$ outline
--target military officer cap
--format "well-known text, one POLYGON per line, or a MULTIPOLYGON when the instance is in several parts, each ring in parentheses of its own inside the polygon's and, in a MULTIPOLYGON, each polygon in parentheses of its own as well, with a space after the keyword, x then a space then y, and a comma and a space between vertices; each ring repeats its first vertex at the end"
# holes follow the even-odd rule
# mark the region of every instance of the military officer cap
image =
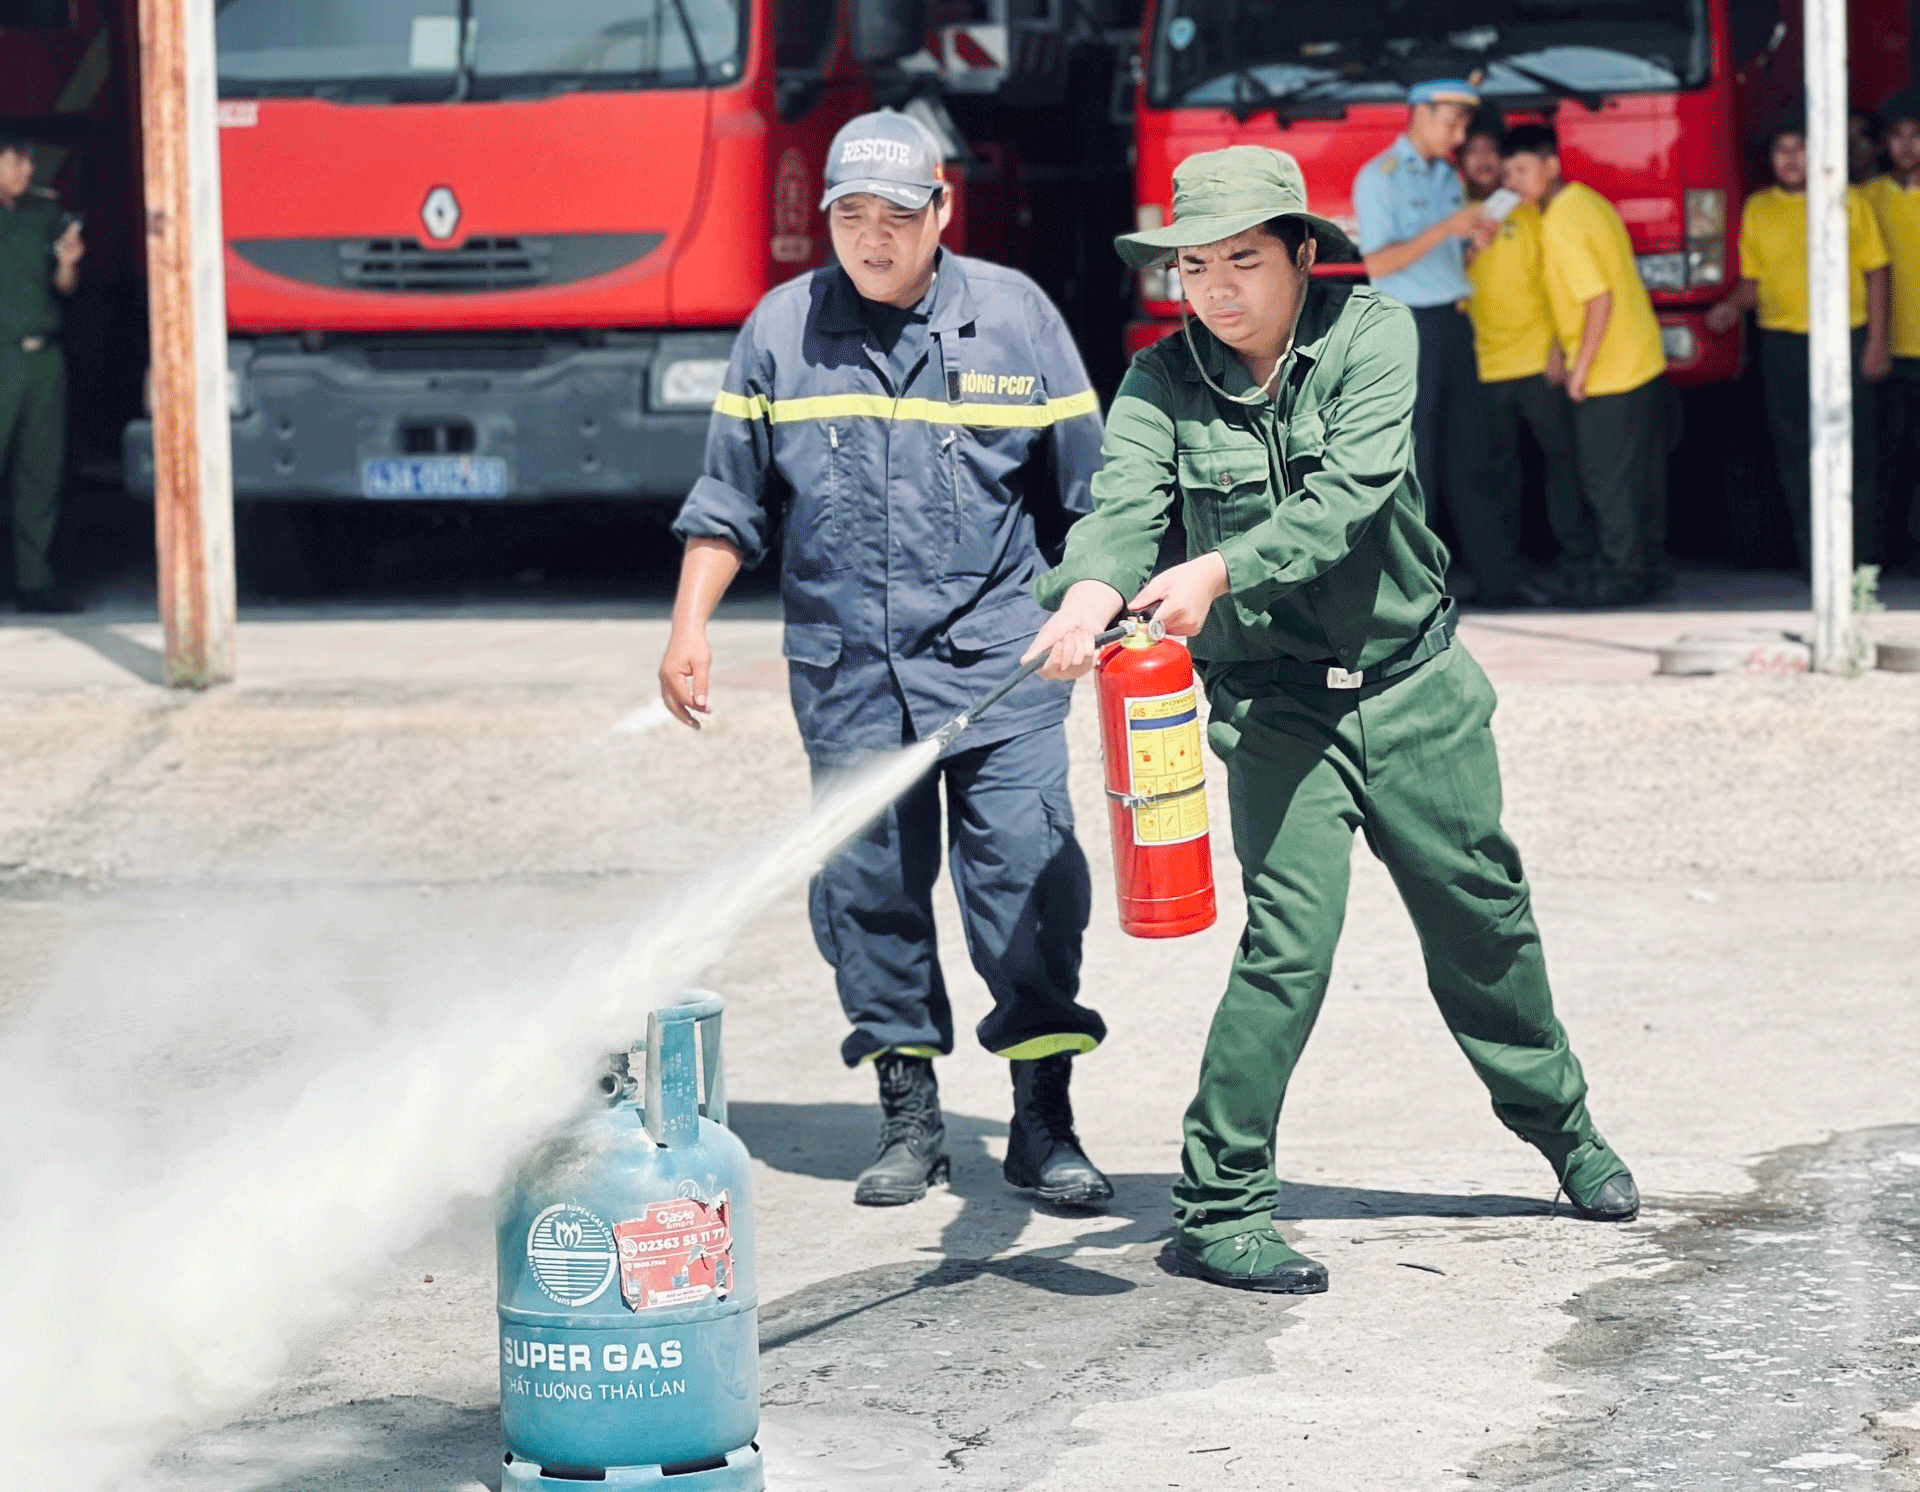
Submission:
POLYGON ((1450 78, 1424 81, 1409 89, 1407 102, 1411 105, 1452 103, 1471 109, 1477 108, 1481 102, 1479 92, 1471 82, 1463 79, 1450 78))
POLYGON ((1309 212, 1304 181, 1299 165, 1289 153, 1263 146, 1241 145, 1197 154, 1183 161, 1173 172, 1173 223, 1116 237, 1115 246, 1121 258, 1136 269, 1149 268, 1180 249, 1220 242, 1280 216, 1302 219, 1319 241, 1323 257, 1351 257, 1353 245, 1345 232, 1329 220, 1309 212))

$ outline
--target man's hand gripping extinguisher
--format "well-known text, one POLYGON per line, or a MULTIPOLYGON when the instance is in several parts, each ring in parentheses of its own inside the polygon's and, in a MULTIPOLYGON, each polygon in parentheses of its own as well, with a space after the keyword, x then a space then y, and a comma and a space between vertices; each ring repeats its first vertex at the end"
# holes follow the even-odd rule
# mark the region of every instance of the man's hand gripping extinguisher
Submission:
MULTIPOLYGON (((1103 648, 1095 667, 1120 918, 1123 931, 1142 938, 1176 937, 1203 930, 1216 920, 1204 780, 1204 751, 1191 658, 1186 647, 1167 639, 1160 623, 1131 617, 1094 639, 1103 648)), ((935 735, 943 748, 949 745, 981 714, 1039 668, 1045 660, 1042 654, 1025 663, 935 735)))
POLYGON ((1171 938, 1203 930, 1217 920, 1205 791, 1204 746, 1192 660, 1186 647, 1167 638, 1158 622, 1137 622, 1127 634, 1101 651, 1095 669, 1119 912, 1123 931, 1139 938, 1171 938))

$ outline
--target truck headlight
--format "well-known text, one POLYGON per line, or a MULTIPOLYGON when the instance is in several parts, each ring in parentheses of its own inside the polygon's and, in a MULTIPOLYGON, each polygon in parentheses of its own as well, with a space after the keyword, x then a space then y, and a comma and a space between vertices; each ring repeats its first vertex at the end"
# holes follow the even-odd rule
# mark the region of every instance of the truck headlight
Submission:
POLYGON ((1663 351, 1669 363, 1685 365, 1693 361, 1697 353, 1697 343, 1693 331, 1687 325, 1662 323, 1660 329, 1663 351))
POLYGON ((1139 273, 1139 293, 1144 302, 1178 302, 1183 294, 1179 273, 1171 264, 1150 268, 1139 273))
POLYGON ((655 383, 655 404, 662 408, 710 410, 723 386, 729 360, 722 358, 691 358, 667 362, 661 368, 655 383))
POLYGON ((1726 192, 1717 188, 1696 188, 1685 191, 1684 206, 1687 241, 1687 284, 1698 286, 1712 286, 1724 283, 1726 250, 1726 192))
POLYGON ((251 343, 230 339, 227 345, 227 394, 230 417, 237 418, 248 414, 253 410, 254 394, 250 373, 250 366, 254 350, 251 343))
MULTIPOLYGON (((1146 303, 1179 301, 1183 296, 1178 270, 1169 262, 1140 271, 1138 277, 1138 289, 1141 300, 1146 303)), ((1165 219, 1164 210, 1156 203, 1147 203, 1136 206, 1136 231, 1149 231, 1163 227, 1165 219)))
POLYGON ((1687 282, 1687 255, 1674 252, 1640 255, 1636 257, 1636 265, 1641 279, 1648 289, 1667 290, 1685 289, 1687 282))

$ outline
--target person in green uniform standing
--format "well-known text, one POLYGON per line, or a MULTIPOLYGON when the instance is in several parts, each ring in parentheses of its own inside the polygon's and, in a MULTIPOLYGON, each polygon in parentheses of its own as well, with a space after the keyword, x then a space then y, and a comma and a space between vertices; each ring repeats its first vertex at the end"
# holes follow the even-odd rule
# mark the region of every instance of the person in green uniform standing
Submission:
POLYGON ((1187 636, 1210 700, 1209 744, 1224 761, 1249 918, 1208 1037, 1197 1093, 1186 1115, 1182 1176, 1174 1188, 1175 1258, 1182 1271, 1221 1285, 1288 1294, 1325 1290, 1326 1268, 1292 1249, 1275 1231, 1275 1130, 1288 1081, 1323 1000, 1344 915, 1352 834, 1358 829, 1391 873, 1422 937, 1430 988, 1455 1039, 1490 1093, 1497 1118, 1549 1160, 1575 1213, 1609 1223, 1636 1217, 1640 1199, 1628 1167, 1600 1136, 1586 1108, 1587 1083, 1556 1015, 1519 855, 1501 827, 1501 782, 1490 725, 1495 694, 1473 658, 1453 639, 1453 604, 1441 588, 1447 554, 1424 520, 1410 431, 1419 347, 1409 311, 1369 288, 1310 276, 1319 251, 1346 247, 1341 229, 1310 212, 1294 158, 1264 147, 1238 146, 1189 157, 1174 173, 1174 222, 1116 240, 1121 257, 1141 269, 1175 255, 1195 321, 1136 357, 1110 411, 1093 511, 1071 529, 1061 564, 1036 583, 1037 598, 1055 612, 1027 652, 1050 678, 1078 677, 1094 663, 1094 639, 1123 608, 1152 609, 1171 635, 1187 636), (1180 501, 1191 558, 1149 577, 1174 501, 1180 501))
POLYGON ((77 221, 65 215, 57 198, 32 186, 34 167, 31 143, 20 138, 0 138, 0 461, 12 510, 13 570, 18 610, 54 614, 79 610, 77 599, 57 584, 48 558, 61 502, 65 460, 66 367, 59 341, 61 316, 58 298, 76 291, 84 246, 77 221))

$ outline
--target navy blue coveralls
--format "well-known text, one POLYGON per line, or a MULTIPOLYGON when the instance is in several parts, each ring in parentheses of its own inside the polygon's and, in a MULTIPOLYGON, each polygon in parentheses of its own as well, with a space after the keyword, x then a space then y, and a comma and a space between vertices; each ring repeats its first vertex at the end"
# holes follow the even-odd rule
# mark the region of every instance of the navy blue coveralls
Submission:
MULTIPOLYGON (((791 700, 819 792, 848 767, 933 734, 1013 669, 1045 618, 1030 589, 1046 567, 1041 535, 1056 545, 1073 518, 1088 510, 1103 434, 1097 399, 1062 319, 1035 283, 1016 271, 942 251, 933 287, 890 350, 880 345, 850 279, 833 263, 769 292, 740 331, 710 427, 705 467, 673 526, 679 536, 723 538, 757 565, 783 515, 782 591, 791 700)), ((1012 1059, 1091 1050, 1104 1036, 1104 1022, 1077 1000, 1082 936, 1091 907, 1087 864, 1074 836, 1064 729, 1071 687, 1032 677, 955 742, 938 766, 815 877, 809 900, 814 933, 853 1028, 841 1050, 849 1066, 889 1050, 926 1057, 951 1052, 954 1024, 937 954, 932 898, 940 857, 940 783, 946 786, 950 859, 971 958, 995 1001, 977 1032, 987 1049, 1012 1059)))

